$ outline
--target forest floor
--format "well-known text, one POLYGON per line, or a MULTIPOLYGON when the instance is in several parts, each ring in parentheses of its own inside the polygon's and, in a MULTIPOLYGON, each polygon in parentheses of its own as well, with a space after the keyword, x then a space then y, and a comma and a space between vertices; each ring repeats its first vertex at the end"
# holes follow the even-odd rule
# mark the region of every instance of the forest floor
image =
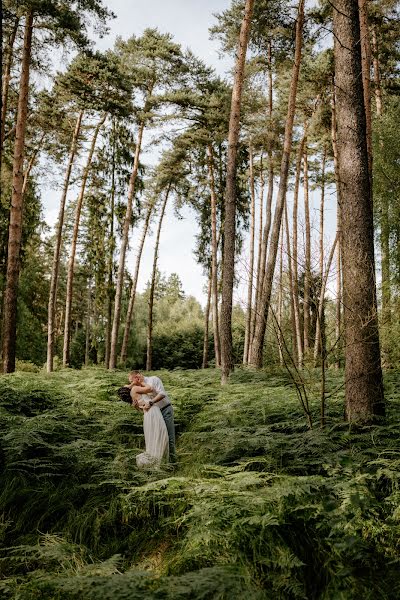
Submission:
POLYGON ((175 600, 301 598, 348 599, 400 598, 400 373, 386 373, 387 420, 378 426, 352 429, 343 422, 343 373, 329 372, 326 428, 319 428, 319 372, 310 372, 308 384, 315 426, 309 431, 292 383, 285 372, 256 372, 237 369, 228 386, 221 387, 217 370, 158 372, 175 406, 178 436, 178 466, 176 470, 138 471, 134 457, 144 448, 140 414, 116 398, 116 389, 126 381, 126 373, 90 368, 79 371, 62 370, 51 375, 21 372, 0 378, 0 598, 28 600, 109 600, 162 599, 175 600))

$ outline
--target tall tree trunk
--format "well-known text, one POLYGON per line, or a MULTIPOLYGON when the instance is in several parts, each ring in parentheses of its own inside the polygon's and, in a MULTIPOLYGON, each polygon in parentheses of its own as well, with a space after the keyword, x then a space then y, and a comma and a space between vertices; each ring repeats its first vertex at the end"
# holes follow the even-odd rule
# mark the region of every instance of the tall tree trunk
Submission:
MULTIPOLYGON (((261 249, 260 274, 257 284, 256 295, 256 305, 254 313, 254 324, 252 328, 252 335, 251 344, 253 344, 257 319, 260 318, 262 311, 261 305, 262 301, 262 291, 265 272, 265 268, 267 256, 268 245, 272 216, 272 206, 274 182, 274 169, 272 159, 272 152, 268 152, 268 185, 266 203, 266 218, 263 232, 261 249)), ((251 346, 249 347, 249 356, 251 353, 251 346)))
MULTIPOLYGON (((261 276, 261 264, 263 241, 263 223, 264 219, 263 215, 264 211, 264 185, 263 160, 263 156, 261 153, 260 162, 260 188, 259 223, 258 235, 259 239, 258 243, 257 262, 255 293, 255 297, 254 308, 252 312, 252 320, 250 330, 250 345, 251 345, 254 333, 257 310, 257 306, 259 290, 261 286, 262 277, 261 276)), ((249 351, 250 353, 250 346, 249 351)))
POLYGON ((208 368, 209 354, 208 350, 209 344, 209 326, 210 308, 212 288, 212 273, 210 268, 208 288, 206 309, 205 310, 204 332, 203 345, 203 352, 202 369, 208 368))
MULTIPOLYGON (((382 314, 384 322, 390 324, 391 320, 391 296, 390 273, 390 256, 389 233, 389 207, 387 198, 384 194, 380 200, 380 240, 381 262, 382 307, 382 314)), ((381 83, 379 59, 379 51, 375 26, 372 26, 372 33, 373 68, 374 78, 374 90, 375 96, 377 117, 381 119, 383 112, 382 88, 381 83)))
MULTIPOLYGON (((269 139, 267 157, 268 155, 268 186, 266 208, 266 220, 259 253, 260 260, 257 275, 256 297, 254 315, 252 327, 251 345, 253 342, 256 320, 256 315, 259 315, 263 281, 267 254, 268 242, 271 224, 272 214, 272 205, 274 181, 274 172, 272 143, 269 139)), ((268 63, 268 122, 270 130, 273 131, 272 115, 273 117, 273 82, 272 59, 272 44, 269 40, 267 57, 268 63)), ((262 190, 264 187, 264 178, 262 172, 262 190)), ((251 353, 251 346, 248 352, 251 353)))
POLYGON ((282 222, 280 249, 279 277, 278 290, 278 308, 277 312, 278 332, 278 345, 280 367, 284 367, 283 350, 283 338, 282 327, 283 305, 283 249, 284 227, 283 228, 284 223, 282 222))
MULTIPOLYGON (((322 161, 321 174, 321 186, 320 209, 320 216, 319 239, 319 275, 322 288, 322 284, 324 275, 324 231, 325 187, 325 177, 326 155, 326 146, 324 145, 322 161)), ((318 353, 320 346, 319 342, 320 342, 319 338, 320 336, 316 334, 314 344, 314 361, 318 360, 317 359, 318 353)), ((318 321, 317 326, 318 328, 318 321)))
POLYGON ((146 122, 142 121, 139 129, 132 172, 130 178, 127 201, 127 206, 124 220, 119 262, 116 285, 113 322, 111 337, 111 344, 109 368, 113 370, 116 366, 118 338, 120 322, 121 308, 124 278, 125 274, 125 263, 129 237, 129 231, 131 224, 133 205, 133 200, 136 188, 136 182, 139 165, 139 160, 144 130, 146 122))
POLYGON ((310 347, 310 310, 311 304, 310 300, 311 278, 311 228, 310 223, 309 200, 308 166, 308 157, 307 144, 305 144, 303 159, 304 163, 303 176, 304 174, 304 203, 305 225, 305 254, 304 277, 304 297, 303 302, 304 336, 304 355, 307 359, 310 347))
POLYGON ((218 301, 218 263, 217 222, 217 197, 215 188, 214 165, 214 155, 211 143, 207 146, 208 171, 210 188, 211 206, 211 231, 212 235, 211 256, 212 307, 213 313, 213 323, 214 341, 215 361, 216 367, 220 367, 221 363, 220 337, 219 326, 218 301))
POLYGON ((25 140, 29 93, 29 81, 32 45, 33 19, 33 12, 29 11, 26 16, 19 94, 13 164, 12 192, 9 227, 8 248, 6 283, 4 296, 3 329, 3 371, 6 373, 15 371, 16 333, 18 285, 20 269, 20 253, 22 233, 23 207, 23 168, 25 149, 25 140))
POLYGON ((135 270, 128 307, 126 319, 123 339, 120 358, 121 364, 125 364, 127 356, 129 337, 131 327, 132 317, 135 300, 142 253, 154 205, 151 203, 148 208, 145 219, 142 235, 140 240, 136 262, 135 270))
POLYGON ((345 374, 346 384, 346 416, 349 421, 371 421, 375 415, 383 415, 385 411, 380 355, 375 279, 373 212, 367 144, 367 128, 361 75, 362 71, 360 46, 358 42, 360 34, 360 27, 358 5, 351 0, 336 0, 333 12, 335 43, 335 84, 337 92, 337 126, 338 158, 342 220, 342 236, 346 362, 345 374))
POLYGON ((88 286, 87 307, 86 323, 85 348, 85 359, 84 363, 86 367, 89 365, 90 340, 91 315, 91 280, 89 276, 88 286))
POLYGON ((293 236, 293 249, 292 254, 293 276, 293 293, 294 309, 297 349, 297 363, 300 370, 303 366, 303 335, 301 317, 299 295, 298 256, 298 202, 301 171, 302 159, 306 135, 306 131, 305 131, 299 145, 296 163, 296 170, 294 191, 293 200, 293 214, 292 218, 293 236))
POLYGON ((14 45, 19 24, 20 18, 16 17, 5 49, 3 53, 1 64, 2 66, 1 105, 0 138, 0 173, 1 169, 4 142, 5 138, 5 128, 8 104, 9 86, 11 78, 11 71, 14 45))
POLYGON ((250 240, 250 250, 249 273, 248 291, 247 298, 247 307, 245 331, 244 351, 243 358, 243 363, 245 366, 248 362, 249 347, 251 336, 252 308, 253 288, 254 264, 255 227, 255 195, 254 172, 254 161, 252 144, 250 143, 249 153, 250 159, 250 184, 251 206, 250 240))
POLYGON ((116 167, 115 163, 116 145, 116 134, 115 119, 113 119, 112 128, 113 137, 112 154, 111 194, 110 221, 110 226, 108 270, 107 301, 107 316, 106 329, 105 352, 105 368, 109 369, 111 339, 112 317, 112 310, 114 295, 113 275, 115 246, 114 229, 115 207, 115 193, 116 189, 115 180, 115 175, 116 167))
POLYGON ((96 126, 93 136, 85 168, 83 174, 80 191, 76 206, 73 232, 72 237, 70 255, 68 264, 66 294, 64 331, 63 356, 63 366, 65 367, 69 365, 70 343, 71 312, 73 292, 73 286, 75 263, 75 258, 80 222, 81 212, 85 194, 86 186, 92 162, 94 152, 99 132, 106 118, 105 114, 96 126))
POLYGON ((335 343, 336 351, 335 369, 341 369, 341 352, 342 320, 341 316, 342 312, 342 270, 341 266, 342 262, 341 257, 342 248, 341 227, 341 211, 340 188, 339 170, 338 161, 337 134, 336 101, 336 94, 335 87, 333 84, 332 93, 332 122, 331 135, 334 163, 334 169, 336 190, 337 202, 337 256, 336 261, 337 265, 336 274, 336 304, 335 335, 336 339, 335 343))
POLYGON ((240 33, 232 95, 228 140, 227 171, 226 182, 223 263, 222 298, 220 331, 221 343, 221 364, 222 368, 221 379, 222 384, 227 383, 229 373, 233 370, 232 337, 232 309, 235 253, 236 188, 236 176, 237 154, 240 126, 240 114, 246 52, 249 39, 254 0, 246 0, 245 10, 240 33))
POLYGON ((296 28, 296 44, 293 71, 290 89, 288 108, 285 130, 284 144, 280 174, 280 179, 271 238, 269 246, 268 259, 264 278, 260 308, 260 313, 257 317, 256 326, 249 363, 256 367, 261 367, 263 363, 263 349, 266 326, 277 254, 283 212, 286 195, 292 141, 292 137, 298 81, 300 69, 302 46, 302 37, 304 18, 304 0, 300 0, 296 28))
POLYGON ((285 221, 286 239, 288 267, 289 287, 290 297, 291 317, 292 339, 292 343, 293 361, 298 365, 298 351, 297 332, 295 312, 294 284, 293 278, 292 261, 292 251, 290 241, 290 236, 287 203, 285 203, 285 221))
POLYGON ((146 370, 149 371, 152 369, 152 342, 153 320, 154 299, 156 279, 159 243, 162 225, 164 217, 171 186, 170 183, 166 192, 164 201, 161 208, 160 217, 157 232, 154 253, 152 275, 148 305, 148 318, 147 341, 147 347, 146 370))
POLYGON ((60 203, 57 226, 56 227, 56 240, 54 249, 52 267, 48 307, 48 327, 47 350, 47 372, 53 372, 54 343, 54 335, 56 324, 56 306, 57 290, 59 271, 59 266, 62 238, 62 233, 64 220, 65 206, 70 180, 73 163, 76 155, 78 140, 81 128, 83 115, 83 111, 79 111, 72 139, 68 163, 64 179, 63 189, 60 203))

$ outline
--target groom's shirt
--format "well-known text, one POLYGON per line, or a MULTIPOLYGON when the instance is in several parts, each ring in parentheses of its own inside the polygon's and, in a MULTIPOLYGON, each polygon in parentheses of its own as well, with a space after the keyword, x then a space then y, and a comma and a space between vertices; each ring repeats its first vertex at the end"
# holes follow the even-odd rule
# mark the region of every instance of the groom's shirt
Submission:
POLYGON ((155 394, 155 395, 162 394, 164 395, 164 398, 155 403, 155 405, 162 409, 170 405, 171 403, 162 383, 161 379, 155 376, 148 377, 144 377, 144 380, 147 385, 151 386, 155 394))

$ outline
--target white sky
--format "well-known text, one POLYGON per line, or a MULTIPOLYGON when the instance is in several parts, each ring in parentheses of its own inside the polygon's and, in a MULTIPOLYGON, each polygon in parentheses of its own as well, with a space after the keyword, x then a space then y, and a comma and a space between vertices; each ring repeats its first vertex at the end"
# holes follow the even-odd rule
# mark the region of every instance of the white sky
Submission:
MULTIPOLYGON (((220 12, 230 5, 230 0, 131 0, 108 0, 107 5, 118 16, 110 24, 110 34, 98 42, 99 48, 104 49, 112 47, 117 36, 128 38, 133 34, 140 35, 146 27, 156 27, 162 32, 169 32, 184 49, 188 47, 222 76, 228 74, 232 59, 228 57, 218 58, 218 42, 209 40, 209 27, 215 23, 214 13, 220 12)), ((184 292, 188 295, 194 295, 204 306, 206 299, 206 279, 203 275, 193 256, 195 237, 198 232, 198 227, 193 213, 188 209, 182 211, 183 219, 179 220, 175 217, 171 206, 164 220, 160 243, 158 269, 167 275, 176 272, 182 280, 184 292)), ((142 291, 150 277, 152 266, 154 237, 157 225, 153 224, 152 235, 147 238, 141 264, 138 289, 142 291)), ((59 193, 51 190, 45 183, 42 187, 46 221, 51 225, 55 224, 58 211, 59 193)), ((131 250, 127 259, 127 267, 132 274, 134 269, 136 250, 135 240, 139 240, 140 230, 134 229, 131 233, 131 250)), ((327 229, 329 237, 334 225, 334 197, 330 201, 328 192, 326 210, 331 213, 330 223, 327 229)), ((238 260, 242 276, 245 276, 248 258, 247 244, 242 255, 238 260)), ((241 302, 246 298, 245 286, 243 282, 235 292, 234 300, 241 302)), ((318 200, 318 193, 312 200, 312 213, 316 226, 318 218, 316 204, 318 200)), ((141 159, 152 163, 151 154, 141 159)))

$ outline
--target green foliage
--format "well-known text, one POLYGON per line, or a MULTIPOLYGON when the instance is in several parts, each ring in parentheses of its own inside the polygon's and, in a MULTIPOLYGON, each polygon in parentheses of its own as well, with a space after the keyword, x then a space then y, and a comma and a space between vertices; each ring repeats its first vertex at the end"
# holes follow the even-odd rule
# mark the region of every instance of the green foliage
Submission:
MULTIPOLYGON (((140 414, 116 399, 116 388, 126 380, 126 372, 107 372, 96 368, 78 371, 62 370, 50 376, 20 373, 2 378, 0 390, 0 421, 3 432, 0 448, 0 537, 2 541, 0 590, 4 598, 53 600, 153 598, 177 599, 360 598, 397 598, 400 591, 399 562, 399 488, 400 481, 398 373, 387 375, 388 423, 373 427, 352 430, 342 422, 342 392, 336 392, 342 374, 331 375, 328 384, 330 394, 327 429, 308 430, 286 372, 235 371, 229 386, 220 387, 218 371, 163 371, 159 373, 175 405, 180 465, 177 471, 138 472, 134 459, 143 444, 140 414)), ((316 402, 312 403, 313 413, 319 410, 316 402)))

